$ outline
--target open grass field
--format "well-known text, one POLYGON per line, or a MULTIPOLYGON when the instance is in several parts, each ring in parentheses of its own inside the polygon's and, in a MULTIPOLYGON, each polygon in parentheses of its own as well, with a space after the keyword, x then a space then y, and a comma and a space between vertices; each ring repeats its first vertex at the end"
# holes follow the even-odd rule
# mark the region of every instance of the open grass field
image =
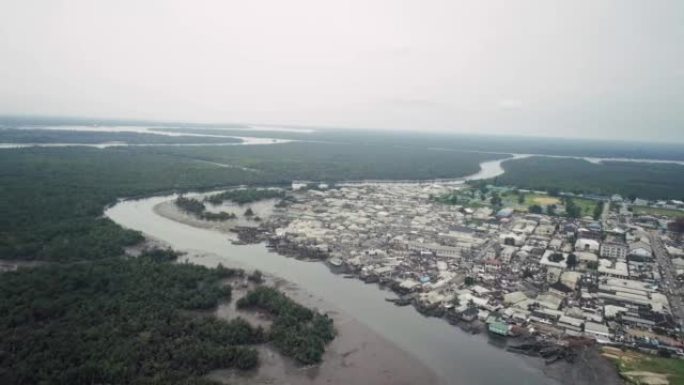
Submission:
POLYGON ((633 206, 633 213, 636 215, 649 215, 658 216, 677 217, 684 216, 684 210, 678 210, 663 208, 658 208, 643 206, 633 206))
POLYGON ((617 348, 609 347, 603 347, 603 356, 615 362, 622 376, 631 383, 638 384, 646 384, 648 383, 659 384, 684 385, 684 360, 676 358, 667 358, 652 356, 632 351, 623 351, 617 348))
POLYGON ((581 208, 582 212, 581 216, 593 216, 593 212, 595 207, 599 202, 594 200, 579 198, 573 198, 574 203, 581 208))
MULTIPOLYGON (((562 206, 562 201, 560 198, 551 196, 546 194, 530 193, 524 194, 524 200, 521 204, 518 199, 518 194, 510 193, 502 197, 503 199, 503 205, 506 207, 514 207, 516 210, 525 211, 532 205, 538 205, 544 207, 551 205, 555 205, 562 206)), ((583 214, 585 207, 578 203, 579 199, 574 199, 583 209, 583 214)), ((589 203, 593 201, 585 200, 589 203)), ((593 211, 593 206, 589 209, 593 211)))
POLYGON ((530 194, 525 196, 525 204, 527 206, 536 204, 542 206, 546 206, 554 204, 559 205, 561 204, 561 200, 559 198, 546 195, 538 194, 530 194))

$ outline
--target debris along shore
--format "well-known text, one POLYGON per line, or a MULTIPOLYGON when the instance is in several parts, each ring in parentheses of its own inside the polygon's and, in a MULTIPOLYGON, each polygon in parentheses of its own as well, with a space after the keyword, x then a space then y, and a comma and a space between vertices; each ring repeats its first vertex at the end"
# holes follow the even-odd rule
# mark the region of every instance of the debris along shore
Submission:
POLYGON ((580 337, 567 337, 558 341, 549 341, 537 339, 527 340, 517 345, 510 345, 505 349, 510 352, 543 358, 547 365, 552 364, 563 359, 570 363, 574 363, 578 354, 578 350, 594 346, 596 342, 591 339, 580 337))

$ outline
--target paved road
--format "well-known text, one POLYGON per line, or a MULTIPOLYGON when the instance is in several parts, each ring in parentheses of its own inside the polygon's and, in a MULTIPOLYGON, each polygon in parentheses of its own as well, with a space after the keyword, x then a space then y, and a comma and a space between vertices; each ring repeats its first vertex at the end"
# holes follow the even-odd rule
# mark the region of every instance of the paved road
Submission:
POLYGON ((662 241, 656 232, 651 232, 650 235, 651 243, 657 263, 660 268, 663 280, 662 285, 663 290, 667 294, 673 314, 681 325, 684 318, 684 303, 682 300, 682 290, 676 278, 676 270, 672 263, 669 255, 664 246, 662 241))
POLYGON ((608 216, 610 212, 610 207, 611 203, 609 200, 605 200, 607 201, 604 201, 603 210, 601 214, 601 221, 604 231, 607 227, 607 222, 608 216))

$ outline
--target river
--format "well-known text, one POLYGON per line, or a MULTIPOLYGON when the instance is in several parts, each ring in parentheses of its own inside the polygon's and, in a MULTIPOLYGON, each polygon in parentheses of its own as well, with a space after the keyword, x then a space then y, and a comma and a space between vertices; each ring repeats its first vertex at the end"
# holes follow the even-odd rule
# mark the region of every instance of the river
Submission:
MULTIPOLYGON (((431 369, 444 383, 490 385, 509 383, 536 385, 557 383, 542 372, 537 361, 506 352, 486 336, 468 334, 440 319, 423 317, 411 307, 397 307, 385 301, 392 293, 354 279, 346 279, 331 272, 323 263, 302 261, 269 252, 263 245, 232 245, 228 240, 228 235, 216 229, 193 227, 157 214, 155 207, 176 197, 172 195, 135 200, 122 201, 107 210, 105 215, 124 227, 140 231, 149 237, 163 242, 180 251, 187 252, 188 262, 214 267, 219 263, 229 266, 257 269, 295 284, 302 290, 335 307, 410 354, 431 369)), ((495 175, 498 171, 490 161, 478 174, 495 175)))
POLYGON ((230 138, 239 139, 239 142, 219 142, 197 143, 136 143, 120 142, 82 143, 21 143, 17 142, 9 143, 0 143, 0 149, 15 149, 37 147, 89 147, 101 149, 116 147, 196 147, 219 146, 263 145, 278 144, 296 142, 296 140, 271 138, 232 136, 228 137, 230 138))

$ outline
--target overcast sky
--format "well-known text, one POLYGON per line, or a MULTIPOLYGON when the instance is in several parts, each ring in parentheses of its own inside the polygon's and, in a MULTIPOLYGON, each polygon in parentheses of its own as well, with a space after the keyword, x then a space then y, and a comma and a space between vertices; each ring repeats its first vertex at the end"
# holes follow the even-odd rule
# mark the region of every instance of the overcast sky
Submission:
POLYGON ((287 0, 260 1, 96 0, 0 0, 0 114, 31 114, 219 122, 291 124, 509 134, 684 141, 684 1, 566 0, 511 1, 287 0))

